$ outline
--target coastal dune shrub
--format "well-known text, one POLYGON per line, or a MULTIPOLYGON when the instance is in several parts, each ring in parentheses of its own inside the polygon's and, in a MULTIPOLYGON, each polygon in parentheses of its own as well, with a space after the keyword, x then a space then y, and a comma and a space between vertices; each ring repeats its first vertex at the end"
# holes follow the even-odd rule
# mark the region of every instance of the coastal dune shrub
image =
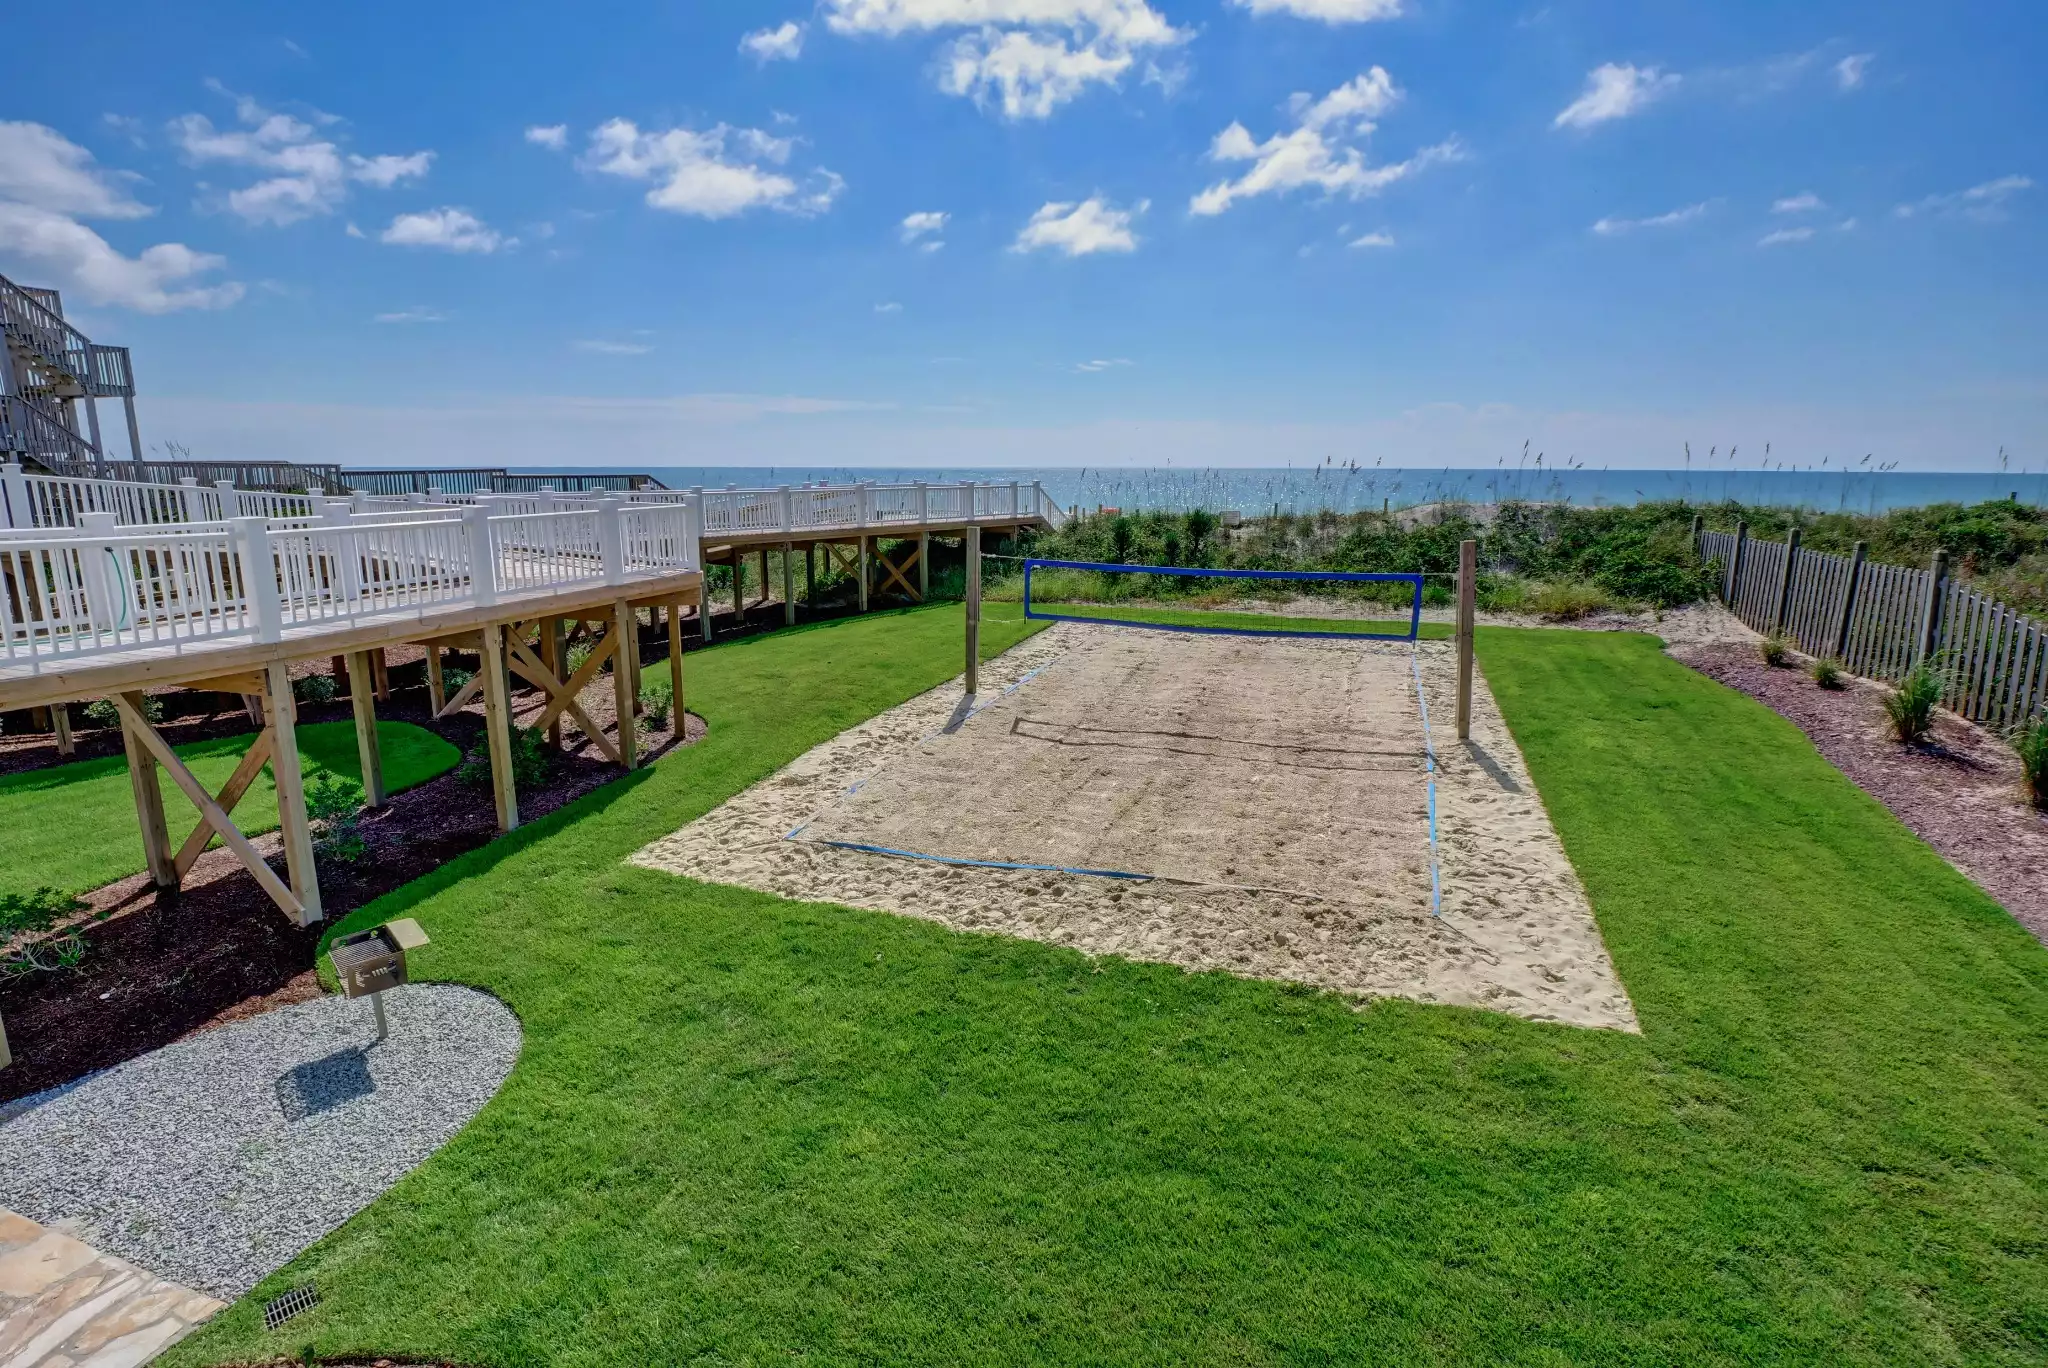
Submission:
POLYGON ((1944 689, 1944 677, 1931 658, 1916 665, 1882 701, 1886 717, 1896 739, 1903 745, 1918 745, 1924 743, 1932 729, 1934 714, 1944 689))

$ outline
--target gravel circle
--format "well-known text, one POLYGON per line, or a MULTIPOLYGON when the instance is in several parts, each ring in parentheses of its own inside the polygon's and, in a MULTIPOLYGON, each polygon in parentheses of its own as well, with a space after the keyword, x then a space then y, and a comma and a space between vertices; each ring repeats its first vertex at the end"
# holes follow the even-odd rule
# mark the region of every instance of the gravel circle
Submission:
POLYGON ((455 1135, 499 1089, 519 1055, 522 1033, 516 1015, 493 996, 456 986, 416 983, 385 994, 390 1036, 377 1043, 371 1003, 327 997, 204 1031, 100 1073, 0 1107, 0 1204, 47 1225, 60 1225, 85 1241, 169 1279, 232 1301, 365 1206, 455 1135))

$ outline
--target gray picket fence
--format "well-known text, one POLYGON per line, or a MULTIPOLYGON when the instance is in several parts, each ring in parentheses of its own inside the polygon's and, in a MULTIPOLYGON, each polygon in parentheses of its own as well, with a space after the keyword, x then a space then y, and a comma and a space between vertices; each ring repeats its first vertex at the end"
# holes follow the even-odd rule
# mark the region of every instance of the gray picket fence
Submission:
POLYGON ((1945 705, 1968 719, 2003 730, 2048 710, 2048 627, 1951 577, 1942 554, 1926 569, 1868 562, 1862 543, 1847 557, 1804 550, 1795 531, 1788 543, 1750 539, 1745 528, 1735 533, 1703 531, 1696 537, 1699 558, 1722 566, 1721 597, 1743 622, 1762 633, 1782 632, 1808 655, 1836 657, 1851 674, 1896 682, 1924 657, 1933 656, 1946 679, 1945 705))

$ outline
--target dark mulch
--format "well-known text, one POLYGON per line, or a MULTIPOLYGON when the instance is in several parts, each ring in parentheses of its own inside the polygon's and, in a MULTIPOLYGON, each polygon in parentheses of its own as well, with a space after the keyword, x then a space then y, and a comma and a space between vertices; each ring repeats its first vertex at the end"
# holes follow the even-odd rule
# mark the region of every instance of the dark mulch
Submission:
POLYGON ((1906 748, 1888 736, 1881 702, 1887 690, 1868 681, 1852 680, 1841 690, 1822 690, 1801 668, 1765 666, 1753 645, 1711 645, 1676 648, 1671 654, 1706 675, 1756 698, 1801 728, 1829 762, 1890 809, 1901 821, 1999 902, 2037 937, 2048 943, 2048 817, 2023 801, 2017 758, 2000 739, 1954 715, 1939 712, 1931 745, 1906 748))
MULTIPOLYGON (((0 1010, 16 1060, 0 1074, 0 1102, 39 1091, 140 1055, 192 1031, 319 995, 314 956, 321 928, 292 926, 230 852, 214 849, 201 856, 180 893, 159 894, 142 874, 85 895, 93 911, 73 929, 86 945, 76 969, 29 973, 0 980, 0 1010)), ((318 868, 326 916, 331 921, 489 841, 498 833, 489 786, 469 786, 454 771, 393 797, 385 809, 366 815, 360 826, 369 851, 351 864, 322 859, 318 868)), ((521 821, 531 821, 622 775, 572 728, 546 783, 520 792, 521 821)), ((427 726, 466 752, 479 744, 484 723, 477 710, 431 721, 423 689, 396 691, 378 715, 427 726)), ((579 699, 600 729, 617 739, 609 676, 602 676, 579 699)), ((252 841, 281 879, 286 876, 279 837, 274 832, 252 841)), ((642 760, 658 759, 677 743, 665 732, 642 737, 642 760)), ((349 715, 345 703, 301 710, 302 721, 349 715)), ((517 697, 515 711, 530 721, 540 709, 540 695, 530 691, 517 697)), ((699 739, 705 724, 691 715, 687 741, 699 739)))

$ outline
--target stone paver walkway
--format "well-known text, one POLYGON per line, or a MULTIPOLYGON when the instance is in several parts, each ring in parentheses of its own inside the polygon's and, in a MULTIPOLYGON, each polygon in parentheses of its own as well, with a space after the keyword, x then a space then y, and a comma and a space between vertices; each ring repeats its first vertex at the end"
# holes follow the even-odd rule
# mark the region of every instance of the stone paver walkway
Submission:
POLYGON ((221 1309, 224 1304, 98 1250, 70 1236, 0 1208, 0 1368, 136 1368, 221 1309))

